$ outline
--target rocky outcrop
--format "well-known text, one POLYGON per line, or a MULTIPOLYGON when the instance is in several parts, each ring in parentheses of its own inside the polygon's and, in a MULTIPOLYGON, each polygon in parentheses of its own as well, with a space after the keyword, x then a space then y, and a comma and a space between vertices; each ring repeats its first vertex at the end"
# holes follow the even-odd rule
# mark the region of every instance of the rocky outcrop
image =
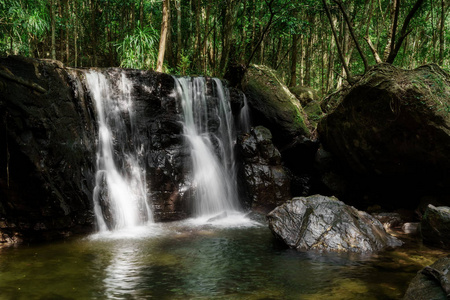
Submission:
POLYGON ((291 178, 287 169, 282 164, 281 155, 277 148, 273 145, 271 132, 266 127, 258 126, 251 130, 251 133, 241 136, 240 141, 240 153, 243 160, 244 178, 250 200, 250 206, 254 209, 267 212, 291 198, 290 188, 291 178))
POLYGON ((390 247, 396 247, 402 245, 401 241, 386 233, 381 223, 370 215, 345 204, 336 198, 317 195, 307 197, 299 197, 278 207, 268 214, 269 227, 275 236, 280 239, 290 247, 300 251, 316 250, 321 251, 348 252, 372 252, 381 250, 390 247))
MULTIPOLYGON (((93 195, 95 183, 97 141, 98 136, 97 114, 93 98, 83 82, 86 70, 65 68, 60 62, 12 57, 0 59, 0 170, 0 243, 65 236, 72 233, 94 230, 93 195)), ((124 118, 130 147, 139 142, 142 146, 140 153, 144 160, 148 190, 155 221, 179 220, 191 214, 194 194, 190 154, 183 134, 181 105, 179 97, 174 91, 175 81, 170 75, 149 71, 114 69, 97 70, 114 82, 124 75, 133 83, 130 91, 135 112, 134 125, 130 124, 129 116, 124 118), (141 137, 138 141, 130 135, 131 130, 141 137)), ((237 114, 243 105, 243 94, 233 90, 232 111, 237 114)), ((211 130, 218 130, 219 122, 211 118, 207 123, 211 130)), ((214 81, 206 79, 207 90, 215 91, 214 81)), ((205 99, 214 102, 219 95, 212 92, 205 99)), ((112 85, 116 90, 121 88, 117 85, 112 85)))
POLYGON ((403 299, 406 300, 448 300, 450 297, 450 257, 445 257, 440 259, 431 265, 426 267, 420 271, 417 274, 410 283, 403 299))
POLYGON ((426 210, 421 221, 420 226, 422 238, 424 243, 435 246, 450 249, 450 207, 440 206, 442 207, 436 207, 430 204, 426 210))
POLYGON ((244 89, 252 114, 253 120, 256 125, 261 125, 269 129, 272 133, 274 137, 274 143, 279 147, 293 141, 300 136, 310 136, 310 132, 307 126, 308 122, 302 107, 299 102, 289 90, 277 77, 274 70, 264 66, 252 65, 247 71, 244 81, 244 89))
POLYGON ((80 81, 58 62, 12 57, 0 60, 0 146, 0 243, 8 243, 26 240, 53 238, 67 235, 73 232, 93 230, 92 197, 95 172, 95 131, 94 111, 92 103, 83 97, 83 91, 80 81))
POLYGON ((322 109, 321 109, 319 96, 315 90, 309 87, 303 86, 296 86, 290 88, 291 93, 295 95, 295 96, 300 102, 300 103, 308 117, 309 122, 315 127, 320 119, 323 115, 322 109))
POLYGON ((434 64, 409 71, 399 69, 391 65, 381 64, 374 67, 363 77, 339 100, 336 108, 319 122, 318 129, 320 139, 328 151, 332 152, 342 164, 342 170, 352 178, 351 186, 361 186, 366 193, 370 191, 378 195, 380 200, 388 204, 395 203, 399 206, 416 206, 422 196, 441 196, 449 193, 446 187, 450 181, 450 155, 450 82, 450 76, 434 64))

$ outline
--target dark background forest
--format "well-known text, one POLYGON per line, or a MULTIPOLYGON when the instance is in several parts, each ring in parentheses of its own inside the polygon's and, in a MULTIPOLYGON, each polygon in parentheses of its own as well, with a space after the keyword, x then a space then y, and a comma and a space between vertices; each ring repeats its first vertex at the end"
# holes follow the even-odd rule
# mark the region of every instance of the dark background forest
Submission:
POLYGON ((180 75, 203 75, 223 77, 230 62, 246 67, 250 64, 263 64, 275 69, 280 77, 290 86, 300 85, 313 87, 323 96, 377 63, 386 62, 405 68, 414 68, 425 63, 436 63, 445 68, 450 68, 449 50, 450 38, 448 15, 450 0, 320 0, 218 0, 214 1, 192 0, 0 0, 0 56, 13 55, 42 58, 56 59, 71 67, 119 67, 157 70, 180 75), (158 55, 162 64, 158 66, 158 55))

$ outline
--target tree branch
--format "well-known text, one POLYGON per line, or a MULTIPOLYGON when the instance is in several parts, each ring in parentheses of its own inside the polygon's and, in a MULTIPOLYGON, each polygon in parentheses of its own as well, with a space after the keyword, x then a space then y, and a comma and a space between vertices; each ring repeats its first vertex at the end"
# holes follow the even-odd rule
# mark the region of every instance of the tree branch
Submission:
POLYGON ((394 49, 389 55, 386 61, 388 63, 392 64, 394 61, 398 53, 403 42, 406 37, 412 30, 408 30, 408 28, 409 24, 413 17, 420 7, 423 4, 424 0, 417 0, 413 7, 406 17, 401 30, 400 35, 400 36, 397 41, 394 49))
POLYGON ((356 37, 355 34, 353 27, 349 19, 346 11, 341 1, 339 0, 333 0, 339 7, 343 15, 348 27, 353 40, 362 60, 363 60, 364 68, 364 73, 366 73, 369 68, 368 64, 367 59, 364 54, 356 37))
POLYGON ((332 31, 336 44, 336 45, 340 59, 347 76, 346 80, 351 84, 355 83, 354 82, 350 73, 344 56, 342 52, 342 50, 336 31, 334 27, 329 9, 326 3, 326 0, 322 0, 323 5, 325 9, 327 17, 328 17, 332 31))

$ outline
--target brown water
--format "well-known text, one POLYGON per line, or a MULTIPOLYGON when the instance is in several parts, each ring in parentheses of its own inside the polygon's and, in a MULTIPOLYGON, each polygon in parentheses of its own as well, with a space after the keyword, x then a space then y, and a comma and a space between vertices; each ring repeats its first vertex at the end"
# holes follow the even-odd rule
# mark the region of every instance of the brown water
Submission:
POLYGON ((377 255, 360 255, 301 253, 283 247, 275 241, 266 225, 243 226, 238 228, 203 226, 181 223, 166 223, 141 228, 137 231, 77 238, 43 245, 22 246, 0 250, 0 299, 401 299, 409 282, 422 267, 445 255, 444 252, 429 249, 415 242, 393 251, 384 252, 377 255))

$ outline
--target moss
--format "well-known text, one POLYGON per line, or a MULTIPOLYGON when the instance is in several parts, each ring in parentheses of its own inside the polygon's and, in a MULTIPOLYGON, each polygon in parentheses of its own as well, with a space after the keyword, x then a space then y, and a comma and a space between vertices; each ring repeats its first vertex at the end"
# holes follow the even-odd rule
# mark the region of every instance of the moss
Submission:
POLYGON ((281 123, 283 127, 288 127, 287 130, 292 133, 298 133, 294 135, 309 135, 308 122, 307 116, 299 102, 289 90, 277 77, 275 71, 267 67, 254 65, 250 67, 247 73, 244 85, 247 93, 251 95, 249 101, 254 109, 258 111, 271 121, 281 123))

